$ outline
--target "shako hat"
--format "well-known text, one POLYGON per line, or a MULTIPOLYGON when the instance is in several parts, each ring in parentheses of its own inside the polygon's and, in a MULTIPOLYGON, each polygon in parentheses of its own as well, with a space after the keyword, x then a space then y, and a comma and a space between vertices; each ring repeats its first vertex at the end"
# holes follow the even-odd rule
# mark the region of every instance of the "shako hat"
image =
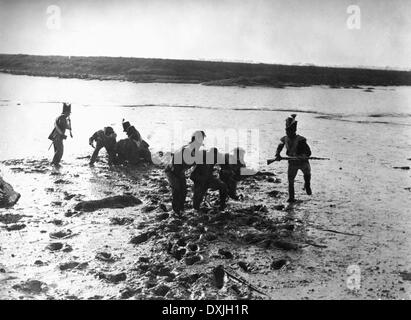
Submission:
POLYGON ((62 113, 65 114, 70 114, 71 112, 71 104, 67 103, 63 103, 63 109, 62 113))
POLYGON ((123 131, 126 132, 131 125, 129 121, 123 121, 122 125, 123 127, 123 131))

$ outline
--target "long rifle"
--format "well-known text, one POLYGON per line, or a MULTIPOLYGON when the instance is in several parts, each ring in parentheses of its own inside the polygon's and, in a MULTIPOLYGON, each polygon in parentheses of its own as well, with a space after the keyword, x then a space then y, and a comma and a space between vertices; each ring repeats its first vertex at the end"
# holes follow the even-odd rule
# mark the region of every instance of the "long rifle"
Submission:
POLYGON ((267 161, 267 165, 269 165, 274 162, 276 161, 287 160, 330 160, 329 158, 313 157, 279 157, 281 158, 268 159, 267 161))

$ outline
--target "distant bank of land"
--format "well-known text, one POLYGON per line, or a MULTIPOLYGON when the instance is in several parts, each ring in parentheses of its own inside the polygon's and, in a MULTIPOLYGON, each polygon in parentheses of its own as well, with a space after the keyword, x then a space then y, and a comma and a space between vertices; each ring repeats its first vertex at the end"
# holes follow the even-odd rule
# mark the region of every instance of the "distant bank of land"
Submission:
POLYGON ((189 83, 222 86, 266 86, 280 88, 290 86, 326 85, 333 87, 355 88, 359 86, 386 86, 411 85, 411 71, 405 71, 309 66, 261 64, 184 60, 134 58, 112 57, 83 57, 19 55, 0 54, 0 72, 36 76, 88 79, 111 80, 118 80, 136 82, 189 83))

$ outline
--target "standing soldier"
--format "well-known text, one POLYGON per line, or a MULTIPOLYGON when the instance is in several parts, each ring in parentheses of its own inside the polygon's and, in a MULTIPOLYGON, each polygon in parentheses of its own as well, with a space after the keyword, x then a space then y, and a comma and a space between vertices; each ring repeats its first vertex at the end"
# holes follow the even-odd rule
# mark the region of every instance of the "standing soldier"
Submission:
POLYGON ((71 111, 71 104, 63 103, 63 111, 61 115, 57 118, 55 122, 54 127, 48 138, 48 139, 53 141, 54 151, 54 156, 51 164, 55 166, 59 166, 63 155, 64 149, 63 140, 67 138, 64 131, 68 130, 70 131, 70 135, 73 139, 70 117, 71 111))
POLYGON ((105 127, 104 130, 100 130, 94 133, 89 139, 89 143, 94 149, 93 153, 90 160, 90 166, 93 166, 98 156, 100 150, 104 147, 107 152, 109 160, 109 165, 115 163, 116 157, 116 153, 115 149, 116 143, 116 134, 112 127, 105 127), (92 143, 96 142, 95 147, 92 143))
MULTIPOLYGON (((284 146, 286 146, 286 152, 287 156, 292 157, 306 158, 311 156, 311 151, 306 141, 305 137, 296 134, 297 128, 296 114, 293 114, 286 119, 286 136, 281 138, 281 143, 278 145, 276 153, 276 160, 281 160, 280 154, 284 146)), ((295 202, 294 185, 294 181, 299 169, 304 173, 304 179, 305 183, 304 188, 308 195, 312 194, 310 183, 311 177, 311 170, 309 162, 307 159, 296 160, 288 160, 288 172, 289 194, 289 198, 286 202, 295 202)))
POLYGON ((172 156, 171 162, 165 167, 165 172, 170 185, 172 193, 172 206, 173 210, 176 214, 180 214, 184 209, 185 200, 187 195, 187 187, 185 171, 194 165, 199 154, 200 148, 202 146, 205 135, 204 131, 195 131, 191 138, 191 142, 175 152, 172 156))

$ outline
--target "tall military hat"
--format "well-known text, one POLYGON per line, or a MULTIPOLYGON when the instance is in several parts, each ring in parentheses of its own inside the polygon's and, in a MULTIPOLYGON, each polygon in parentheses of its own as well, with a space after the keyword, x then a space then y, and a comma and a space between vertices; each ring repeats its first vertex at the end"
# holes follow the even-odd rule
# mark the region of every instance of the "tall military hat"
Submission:
POLYGON ((297 121, 295 119, 297 115, 296 114, 292 114, 291 116, 287 118, 285 122, 286 122, 286 129, 290 128, 294 126, 296 127, 297 125, 297 121))
POLYGON ((123 130, 125 133, 130 126, 131 126, 130 122, 126 121, 124 123, 124 120, 122 124, 123 128, 123 130))
POLYGON ((65 114, 70 114, 71 112, 71 104, 67 103, 63 103, 63 109, 62 113, 65 114))

